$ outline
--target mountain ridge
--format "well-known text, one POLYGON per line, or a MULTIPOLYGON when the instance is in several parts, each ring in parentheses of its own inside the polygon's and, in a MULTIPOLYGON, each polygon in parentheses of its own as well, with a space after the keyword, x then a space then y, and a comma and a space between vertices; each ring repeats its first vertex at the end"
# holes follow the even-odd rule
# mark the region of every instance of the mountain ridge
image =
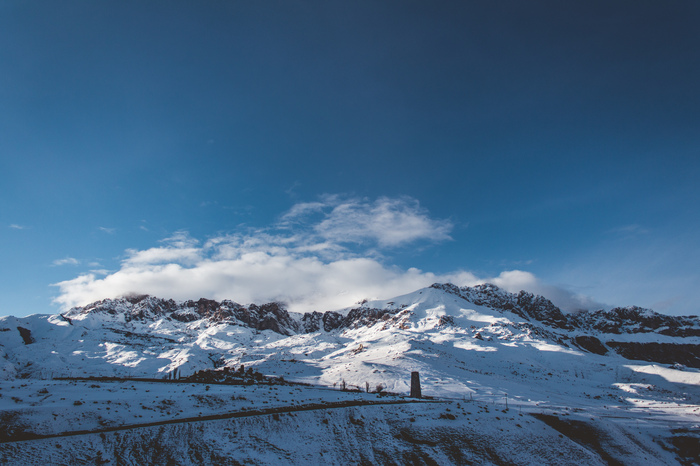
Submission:
MULTIPOLYGON (((397 313, 401 309, 367 307, 368 300, 341 311, 328 310, 324 312, 314 311, 302 314, 287 311, 282 302, 242 305, 230 300, 219 301, 203 298, 178 302, 171 299, 142 295, 96 301, 85 306, 73 308, 60 316, 68 320, 81 315, 97 312, 124 316, 126 322, 164 317, 186 323, 205 318, 213 323, 236 322, 258 330, 269 330, 288 336, 297 333, 310 333, 322 330, 326 332, 350 327, 354 325, 367 325, 397 313)), ((503 312, 510 312, 528 321, 563 330, 586 330, 612 334, 635 333, 658 333, 663 335, 683 337, 700 336, 700 319, 696 316, 670 316, 637 306, 617 307, 608 310, 582 311, 566 314, 545 297, 524 291, 510 293, 492 284, 484 284, 471 287, 459 287, 450 283, 436 283, 427 288, 439 290, 459 297, 468 302, 503 312)))
POLYGON ((364 301, 342 310, 304 313, 289 312, 281 302, 243 305, 230 300, 217 301, 209 299, 178 301, 144 295, 136 295, 98 301, 57 315, 37 315, 20 318, 0 317, 0 378, 44 376, 48 373, 81 373, 98 375, 139 374, 150 377, 160 377, 176 370, 180 373, 193 373, 199 370, 252 364, 262 372, 277 373, 289 361, 305 360, 305 381, 327 382, 340 370, 334 366, 340 359, 383 346, 380 359, 389 353, 399 360, 418 361, 427 340, 437 353, 444 352, 442 340, 479 357, 487 352, 503 352, 507 346, 596 355, 609 362, 617 358, 700 368, 700 320, 693 316, 673 317, 634 307, 565 314, 548 299, 525 292, 510 293, 490 284, 461 288, 451 284, 435 284, 388 300, 364 301))
MULTIPOLYGON (((520 408, 544 422, 531 431, 541 432, 550 421, 577 452, 577 429, 584 421, 605 440, 623 418, 628 430, 614 434, 614 449, 629 444, 629 432, 641 435, 636 445, 655 445, 659 442, 696 442, 697 415, 700 410, 700 324, 696 317, 672 317, 635 307, 565 315, 548 299, 525 292, 509 293, 493 285, 461 288, 451 284, 436 284, 391 299, 364 301, 342 310, 301 314, 288 311, 281 303, 242 305, 229 300, 202 299, 178 302, 144 295, 98 301, 62 314, 0 317, 0 398, 7 436, 18 429, 60 431, 134 423, 145 417, 152 420, 215 415, 236 404, 241 411, 254 407, 288 406, 297 402, 303 391, 274 384, 301 383, 322 398, 409 395, 411 372, 420 372, 421 392, 443 404, 438 413, 421 406, 399 418, 389 439, 405 442, 397 429, 426 421, 426 433, 464 420, 454 434, 482 430, 485 421, 497 440, 503 436, 506 415, 512 439, 534 421, 521 418, 520 408), (475 417, 477 404, 487 418, 475 417), (638 420, 654 430, 640 431, 638 420), (576 424, 566 427, 570 416, 577 416, 576 424)), ((250 430, 256 437, 266 425, 276 432, 279 419, 263 416, 245 427, 235 426, 235 432, 250 430)), ((323 411, 308 420, 319 431, 346 432, 342 425, 331 426, 323 411)), ((385 414, 371 415, 346 421, 359 428, 363 422, 372 433, 385 414)), ((625 448, 623 457, 647 460, 649 453, 625 448)), ((679 457, 695 457, 693 451, 678 450, 679 457)), ((671 457, 655 464, 674 464, 671 457)))

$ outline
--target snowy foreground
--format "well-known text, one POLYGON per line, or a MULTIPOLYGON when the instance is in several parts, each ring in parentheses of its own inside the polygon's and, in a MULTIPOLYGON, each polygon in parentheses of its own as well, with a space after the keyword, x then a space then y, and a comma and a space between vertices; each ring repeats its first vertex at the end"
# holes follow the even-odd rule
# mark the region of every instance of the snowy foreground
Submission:
POLYGON ((326 317, 328 331, 312 326, 303 316, 278 314, 265 331, 230 317, 183 316, 186 308, 158 312, 153 301, 109 301, 90 308, 78 308, 62 316, 0 317, 0 462, 11 464, 667 464, 700 464, 700 370, 682 365, 626 359, 611 349, 619 342, 682 348, 679 357, 700 343, 693 326, 671 334, 666 326, 657 331, 589 331, 557 321, 550 312, 542 321, 486 303, 437 288, 428 288, 391 300, 370 302, 326 317), (228 385, 168 379, 189 376, 198 370, 244 366, 264 374, 310 385, 228 385), (420 371, 424 400, 407 399, 411 371, 420 371), (158 378, 161 382, 132 380, 140 377, 158 378), (80 379, 97 376, 133 379, 80 379), (593 337, 603 350, 589 344, 593 337), (585 341, 588 349, 574 343, 585 341))

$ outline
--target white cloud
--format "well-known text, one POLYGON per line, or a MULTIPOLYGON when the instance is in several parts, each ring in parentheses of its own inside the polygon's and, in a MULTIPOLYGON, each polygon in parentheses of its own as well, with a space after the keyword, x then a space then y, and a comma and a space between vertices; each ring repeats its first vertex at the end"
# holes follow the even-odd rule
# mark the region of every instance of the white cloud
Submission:
POLYGON ((13 229, 22 230, 26 228, 26 227, 21 225, 15 224, 11 224, 10 223, 9 228, 13 229))
POLYGON ((589 297, 571 292, 565 288, 551 285, 545 284, 533 274, 529 272, 517 270, 505 271, 496 277, 486 279, 482 281, 492 283, 509 292, 516 293, 523 290, 546 297, 563 310, 567 312, 572 312, 583 309, 599 309, 605 307, 603 304, 595 302, 589 297))
POLYGON ((195 247, 199 242, 199 240, 195 239, 190 236, 188 232, 180 230, 181 231, 176 231, 173 235, 160 241, 160 242, 165 244, 171 247, 178 248, 195 247))
POLYGON ((80 261, 75 258, 71 257, 67 257, 63 259, 54 260, 52 264, 55 266, 70 265, 79 265, 80 261))
POLYGON ((565 309, 572 310, 584 307, 583 302, 571 293, 543 284, 528 272, 516 271, 503 272, 497 277, 482 279, 463 269, 440 275, 414 268, 404 269, 385 265, 373 258, 351 257, 326 261, 305 249, 288 248, 256 238, 234 236, 213 238, 201 247, 184 246, 135 251, 123 262, 120 270, 99 278, 92 272, 57 284, 61 292, 56 301, 67 308, 105 298, 135 293, 142 293, 182 300, 204 297, 216 299, 232 299, 242 303, 278 301, 286 302, 291 310, 303 312, 314 310, 322 311, 343 308, 365 298, 386 298, 410 292, 437 282, 450 282, 460 286, 491 282, 511 292, 516 292, 522 289, 546 296, 565 309))
POLYGON ((449 234, 453 226, 450 221, 430 218, 427 211, 421 207, 416 200, 408 197, 394 198, 383 197, 371 202, 365 199, 344 199, 339 196, 326 195, 321 201, 295 204, 281 219, 281 225, 286 227, 303 224, 316 214, 320 214, 320 221, 312 225, 314 232, 320 237, 330 242, 364 244, 372 241, 381 247, 398 247, 421 240, 436 242, 452 239, 449 234))
POLYGON ((413 268, 405 269, 386 264, 370 247, 394 247, 422 240, 436 241, 448 239, 452 225, 446 221, 431 219, 426 211, 410 198, 381 198, 373 202, 327 196, 318 202, 298 204, 283 216, 276 228, 212 237, 202 244, 182 230, 163 240, 160 246, 142 250, 129 249, 118 270, 110 273, 98 270, 55 284, 61 292, 55 301, 67 308, 106 298, 136 293, 141 293, 181 300, 198 298, 229 299, 242 303, 278 301, 286 302, 293 311, 330 310, 342 308, 366 298, 388 298, 413 291, 436 282, 449 282, 462 286, 490 281, 510 291, 518 291, 523 288, 533 292, 547 289, 530 273, 518 271, 505 272, 492 279, 480 279, 468 271, 457 270, 450 273, 438 274, 413 268), (371 242, 368 248, 357 250, 357 243, 371 242))
POLYGON ((298 203, 293 206, 289 211, 282 216, 283 223, 294 221, 311 213, 321 212, 324 208, 328 207, 328 204, 323 202, 306 202, 304 203, 298 203))
POLYGON ((303 311, 336 309, 351 305, 361 299, 392 296, 409 292, 436 282, 452 282, 462 285, 476 282, 476 277, 466 272, 438 275, 413 268, 406 270, 384 265, 371 258, 350 258, 327 261, 313 255, 299 254, 293 249, 251 241, 261 247, 256 249, 247 238, 216 238, 202 248, 174 248, 170 250, 172 261, 168 263, 158 263, 148 260, 133 261, 133 257, 150 256, 156 248, 144 251, 134 251, 118 271, 101 278, 92 272, 57 284, 61 292, 56 301, 67 307, 84 304, 100 299, 134 293, 144 293, 178 299, 195 299, 201 297, 220 299, 233 299, 241 303, 279 301, 287 302, 291 310, 303 311))
POLYGON ((198 241, 192 238, 185 232, 179 231, 172 236, 161 241, 166 246, 153 248, 141 251, 130 249, 126 250, 127 258, 123 261, 124 266, 131 267, 142 265, 154 264, 177 263, 188 265, 196 264, 202 258, 202 251, 197 247, 198 241))
POLYGON ((367 240, 374 240, 381 246, 399 246, 419 240, 427 240, 438 241, 450 239, 449 232, 452 228, 450 221, 430 219, 425 211, 421 209, 417 202, 409 199, 397 199, 381 198, 372 204, 349 201, 342 203, 334 207, 330 214, 316 227, 316 231, 323 237, 333 241, 362 243, 367 240))
POLYGON ((328 195, 315 202, 296 204, 283 216, 274 228, 214 237, 201 244, 182 230, 163 240, 159 246, 143 250, 128 249, 119 270, 101 277, 96 273, 89 273, 57 284, 61 295, 55 300, 68 308, 100 299, 132 293, 143 293, 180 299, 207 297, 218 299, 228 298, 244 303, 277 300, 287 302, 291 309, 301 311, 334 309, 350 305, 361 299, 395 295, 412 291, 438 281, 449 281, 463 285, 475 282, 475 276, 463 271, 439 275, 413 268, 406 270, 382 263, 371 250, 352 251, 347 247, 367 242, 372 246, 389 247, 405 245, 419 240, 436 241, 449 239, 450 222, 431 219, 415 200, 406 197, 397 199, 381 198, 373 202, 328 195))
POLYGON ((126 252, 128 256, 123 263, 130 266, 152 264, 160 264, 172 262, 183 262, 187 264, 194 264, 200 259, 200 251, 196 248, 176 248, 167 247, 163 248, 151 248, 146 250, 140 251, 129 248, 126 252))
POLYGON ((115 234, 116 230, 115 228, 109 228, 100 226, 98 229, 103 232, 109 234, 115 234))

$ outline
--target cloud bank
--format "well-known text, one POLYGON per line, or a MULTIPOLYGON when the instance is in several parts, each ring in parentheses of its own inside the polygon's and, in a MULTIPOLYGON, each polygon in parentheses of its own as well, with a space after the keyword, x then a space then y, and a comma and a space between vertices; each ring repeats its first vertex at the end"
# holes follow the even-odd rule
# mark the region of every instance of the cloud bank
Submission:
POLYGON ((439 274, 412 268, 404 269, 386 264, 381 252, 422 242, 448 241, 452 225, 449 221, 432 219, 412 198, 383 198, 373 201, 328 196, 317 202, 297 204, 281 217, 277 225, 268 229, 214 237, 202 242, 183 231, 161 241, 157 247, 143 250, 128 249, 118 270, 101 277, 94 273, 85 273, 73 279, 57 283, 60 293, 56 300, 64 309, 102 299, 136 293, 141 293, 180 300, 197 298, 230 299, 244 304, 277 301, 286 303, 290 310, 300 312, 333 310, 349 306, 365 298, 387 298, 410 292, 437 282, 450 282, 460 286, 473 285, 489 281, 509 291, 529 290, 562 297, 579 307, 581 303, 570 293, 542 285, 531 273, 519 271, 504 272, 497 277, 482 279, 465 270, 439 274))

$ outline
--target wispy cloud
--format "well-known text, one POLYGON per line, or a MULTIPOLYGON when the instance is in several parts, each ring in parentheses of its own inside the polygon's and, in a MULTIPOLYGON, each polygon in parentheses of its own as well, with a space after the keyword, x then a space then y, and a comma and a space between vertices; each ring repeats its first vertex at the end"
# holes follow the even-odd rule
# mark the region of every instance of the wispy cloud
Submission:
POLYGON ((365 199, 343 199, 338 196, 327 196, 321 201, 297 204, 282 217, 281 223, 285 225, 296 224, 308 224, 308 218, 314 214, 320 214, 320 220, 312 226, 316 234, 326 240, 338 243, 355 243, 359 244, 373 242, 382 247, 396 247, 422 240, 437 242, 451 239, 449 234, 453 227, 451 221, 431 218, 426 210, 420 206, 417 200, 408 197, 394 198, 382 197, 372 202, 365 199))
POLYGON ((13 229, 20 230, 26 229, 26 227, 18 224, 11 224, 10 223, 9 228, 13 229))
POLYGON ((285 190, 285 193, 293 197, 296 195, 295 190, 301 186, 301 183, 297 180, 295 180, 289 188, 285 190))
POLYGON ((282 216, 281 224, 287 226, 285 225, 296 223, 303 219, 308 215, 322 211, 329 206, 329 202, 306 202, 295 204, 289 211, 282 216))
POLYGON ((79 265, 80 261, 78 259, 71 257, 66 257, 66 258, 54 260, 51 264, 55 266, 72 265, 79 265))
POLYGON ((509 290, 546 288, 533 275, 526 272, 510 271, 493 278, 479 278, 465 269, 438 274, 413 268, 402 268, 385 263, 383 255, 373 255, 374 248, 387 249, 423 241, 439 241, 449 239, 450 222, 434 219, 411 198, 382 198, 372 201, 327 197, 317 202, 297 204, 281 217, 279 224, 271 228, 213 237, 202 243, 182 230, 161 241, 161 245, 143 250, 128 249, 119 270, 102 276, 103 269, 55 284, 61 292, 55 301, 68 308, 100 299, 135 293, 143 293, 177 299, 192 299, 203 297, 234 300, 242 303, 284 301, 294 311, 328 310, 349 306, 361 299, 397 296, 439 282, 450 282, 462 286, 492 281, 509 290), (357 244, 369 244, 358 249, 357 244))
POLYGON ((649 230, 638 224, 626 224, 628 225, 623 225, 607 230, 607 233, 616 236, 623 238, 630 238, 642 235, 645 235, 649 233, 649 230))
POLYGON ((100 226, 98 229, 99 230, 105 233, 110 234, 114 234, 116 233, 116 229, 114 228, 109 228, 100 226))
POLYGON ((190 237, 187 232, 179 231, 172 236, 161 241, 165 246, 147 249, 142 251, 131 249, 126 250, 127 257, 123 262, 124 266, 131 267, 160 264, 175 263, 185 265, 192 265, 197 263, 203 257, 201 249, 196 246, 198 241, 190 237))

